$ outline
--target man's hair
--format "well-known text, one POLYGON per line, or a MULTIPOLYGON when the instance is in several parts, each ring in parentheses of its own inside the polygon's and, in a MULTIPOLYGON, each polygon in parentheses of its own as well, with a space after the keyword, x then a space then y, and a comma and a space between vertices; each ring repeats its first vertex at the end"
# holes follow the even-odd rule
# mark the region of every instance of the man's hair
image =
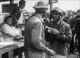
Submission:
POLYGON ((23 1, 25 0, 21 0, 20 2, 19 0, 19 5, 27 2, 23 1))
POLYGON ((9 18, 14 18, 12 16, 7 16, 4 20, 4 22, 5 24, 8 19, 9 18))
POLYGON ((15 26, 17 23, 16 18, 14 16, 10 15, 11 16, 7 16, 4 20, 4 23, 6 23, 8 19, 8 18, 12 18, 12 24, 11 25, 15 26))

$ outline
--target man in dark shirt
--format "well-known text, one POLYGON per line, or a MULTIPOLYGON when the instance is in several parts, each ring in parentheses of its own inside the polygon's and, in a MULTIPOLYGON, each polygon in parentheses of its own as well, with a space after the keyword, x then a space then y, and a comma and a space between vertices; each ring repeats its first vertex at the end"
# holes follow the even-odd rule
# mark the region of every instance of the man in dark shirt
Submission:
POLYGON ((62 11, 58 8, 56 7, 52 9, 51 14, 51 20, 52 20, 49 26, 45 27, 49 29, 48 32, 52 33, 54 37, 53 36, 54 42, 53 40, 52 48, 56 53, 56 55, 52 57, 55 58, 67 58, 68 47, 68 43, 69 44, 71 40, 72 34, 70 27, 70 25, 65 22, 61 19, 62 15, 62 11))
MULTIPOLYGON (((22 1, 19 1, 19 6, 13 9, 10 15, 13 15, 16 19, 17 23, 19 19, 22 18, 23 20, 22 15, 24 17, 22 13, 22 9, 24 9, 25 5, 26 2, 24 0, 20 0, 22 1)), ((20 22, 21 24, 23 23, 21 22, 20 22)))

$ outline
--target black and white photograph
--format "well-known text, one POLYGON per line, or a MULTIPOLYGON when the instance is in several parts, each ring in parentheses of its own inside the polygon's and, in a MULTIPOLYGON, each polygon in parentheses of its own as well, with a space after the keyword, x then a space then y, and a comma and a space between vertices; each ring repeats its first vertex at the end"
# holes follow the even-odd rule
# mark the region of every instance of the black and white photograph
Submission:
POLYGON ((80 27, 79 23, 80 25, 80 0, 0 0, 0 58, 80 58, 80 27))

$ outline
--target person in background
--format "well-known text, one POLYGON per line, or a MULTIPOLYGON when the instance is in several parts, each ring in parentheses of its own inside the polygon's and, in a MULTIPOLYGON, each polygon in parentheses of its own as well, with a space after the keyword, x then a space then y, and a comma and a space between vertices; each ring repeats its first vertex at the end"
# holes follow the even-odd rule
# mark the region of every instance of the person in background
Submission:
POLYGON ((46 46, 47 42, 45 40, 44 28, 43 23, 43 18, 45 18, 46 14, 46 12, 48 8, 47 4, 42 1, 40 1, 34 6, 35 12, 36 10, 35 14, 34 14, 26 21, 25 26, 25 33, 24 42, 25 54, 25 58, 47 58, 47 54, 51 56, 52 56, 56 53, 54 51, 50 49, 46 46))
POLYGON ((24 8, 26 3, 25 0, 20 0, 19 2, 19 6, 13 9, 10 15, 12 15, 16 18, 17 24, 24 24, 25 20, 24 15, 22 11, 24 8))
POLYGON ((75 49, 75 24, 76 20, 74 15, 72 11, 68 12, 67 11, 67 16, 64 17, 63 20, 64 21, 69 24, 72 32, 72 39, 70 43, 69 54, 76 54, 74 53, 75 49))
POLYGON ((17 22, 13 19, 16 19, 12 16, 7 16, 4 20, 4 22, 1 27, 1 31, 3 36, 3 41, 13 41, 14 38, 18 36, 19 37, 23 36, 21 34, 21 30, 14 27, 15 26, 14 22, 17 22))
POLYGON ((77 12, 76 20, 75 28, 76 34, 76 40, 78 40, 77 43, 78 41, 78 45, 77 49, 78 47, 78 51, 79 53, 78 58, 80 58, 80 25, 79 27, 80 23, 80 12, 78 12, 79 10, 80 11, 79 9, 77 12))
POLYGON ((73 14, 73 13, 69 16, 68 20, 69 18, 70 29, 71 27, 72 33, 72 39, 70 43, 70 54, 74 54, 75 48, 75 32, 76 34, 75 29, 75 24, 76 20, 73 14))
POLYGON ((13 9, 10 15, 13 15, 16 19, 15 18, 16 22, 17 20, 16 27, 21 29, 22 31, 23 39, 24 37, 24 28, 25 30, 24 26, 25 22, 25 18, 24 15, 23 10, 26 4, 26 1, 24 0, 20 0, 19 2, 19 6, 13 9))
POLYGON ((56 7, 52 9, 51 12, 51 20, 52 20, 50 24, 49 25, 51 26, 46 26, 47 29, 48 27, 48 32, 53 34, 53 38, 54 40, 51 47, 56 53, 56 55, 51 57, 54 58, 67 58, 68 49, 68 45, 70 42, 72 37, 72 33, 70 27, 70 25, 63 21, 61 17, 62 17, 62 11, 58 8, 56 7))

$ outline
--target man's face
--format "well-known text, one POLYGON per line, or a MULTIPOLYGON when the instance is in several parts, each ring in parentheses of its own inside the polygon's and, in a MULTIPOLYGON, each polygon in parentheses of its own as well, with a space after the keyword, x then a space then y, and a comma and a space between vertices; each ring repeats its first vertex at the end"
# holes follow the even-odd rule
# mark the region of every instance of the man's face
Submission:
POLYGON ((12 18, 8 18, 7 23, 8 24, 12 24, 12 18))
POLYGON ((38 8, 40 9, 37 9, 39 13, 42 13, 43 14, 43 18, 46 17, 47 13, 46 14, 47 10, 48 9, 42 8, 38 8))
POLYGON ((25 6, 25 3, 21 3, 20 7, 22 10, 25 6))
POLYGON ((46 17, 47 13, 47 10, 44 10, 43 15, 43 17, 46 17))
POLYGON ((60 13, 56 12, 53 12, 52 15, 53 21, 59 21, 60 17, 60 13))

